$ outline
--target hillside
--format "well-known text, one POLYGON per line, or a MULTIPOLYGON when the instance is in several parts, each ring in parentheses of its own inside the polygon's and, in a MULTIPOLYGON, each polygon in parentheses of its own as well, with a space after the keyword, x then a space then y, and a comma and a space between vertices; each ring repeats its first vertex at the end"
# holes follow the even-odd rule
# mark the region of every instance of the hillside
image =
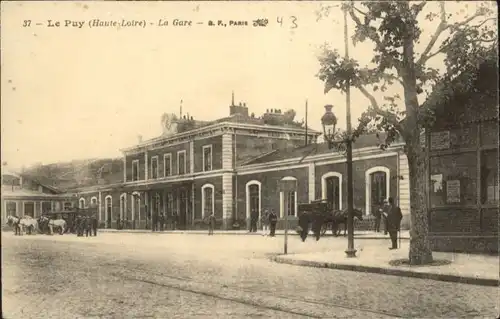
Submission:
POLYGON ((105 159, 94 159, 76 160, 69 162, 64 162, 33 166, 24 170, 23 175, 36 180, 44 184, 63 190, 100 184, 108 184, 121 182, 123 178, 123 160, 120 158, 116 159, 109 158, 105 159))

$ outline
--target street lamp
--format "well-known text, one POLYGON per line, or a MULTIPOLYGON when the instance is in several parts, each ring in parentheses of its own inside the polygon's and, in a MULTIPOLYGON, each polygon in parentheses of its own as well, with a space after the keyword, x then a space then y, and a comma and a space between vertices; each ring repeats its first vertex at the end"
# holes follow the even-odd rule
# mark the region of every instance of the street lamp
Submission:
POLYGON ((346 251, 345 250, 347 257, 356 257, 356 251, 354 248, 354 238, 353 215, 353 174, 352 151, 352 143, 350 119, 350 104, 348 100, 347 107, 347 136, 341 140, 336 140, 335 128, 337 123, 337 119, 335 115, 332 111, 333 105, 325 105, 325 113, 321 119, 324 133, 324 137, 328 144, 329 149, 343 150, 343 146, 346 146, 347 152, 347 158, 346 162, 347 166, 347 193, 348 219, 347 223, 348 237, 348 247, 346 251))

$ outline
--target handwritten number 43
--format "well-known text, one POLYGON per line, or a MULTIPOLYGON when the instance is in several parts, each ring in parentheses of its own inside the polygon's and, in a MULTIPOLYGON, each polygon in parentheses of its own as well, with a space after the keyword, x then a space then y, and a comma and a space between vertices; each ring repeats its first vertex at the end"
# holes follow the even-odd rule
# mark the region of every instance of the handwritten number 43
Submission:
MULTIPOLYGON (((298 27, 297 22, 296 24, 297 18, 294 16, 290 16, 291 21, 292 25, 291 28, 294 29, 298 27)), ((277 17, 277 23, 281 24, 279 25, 282 26, 283 24, 283 17, 277 17)))

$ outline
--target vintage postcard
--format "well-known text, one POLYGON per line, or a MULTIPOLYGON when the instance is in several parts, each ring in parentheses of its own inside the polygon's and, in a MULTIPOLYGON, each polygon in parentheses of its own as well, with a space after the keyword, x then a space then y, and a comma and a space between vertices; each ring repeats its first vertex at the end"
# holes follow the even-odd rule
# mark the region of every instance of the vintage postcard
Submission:
POLYGON ((1 172, 2 318, 441 318, 470 317, 493 318, 499 316, 498 73, 498 35, 496 2, 392 1, 2 1, 1 6, 1 172))

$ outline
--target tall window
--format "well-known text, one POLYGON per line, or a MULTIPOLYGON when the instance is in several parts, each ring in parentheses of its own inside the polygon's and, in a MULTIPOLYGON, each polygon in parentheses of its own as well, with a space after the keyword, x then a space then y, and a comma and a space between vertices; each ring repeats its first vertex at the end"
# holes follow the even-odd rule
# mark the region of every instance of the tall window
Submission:
POLYGON ((164 154, 164 177, 171 176, 172 174, 171 168, 172 164, 172 160, 170 152, 169 154, 164 154))
POLYGON ((154 197, 153 209, 153 213, 155 214, 159 214, 159 211, 161 202, 161 197, 159 193, 156 193, 154 197))
POLYGON ((138 181, 139 179, 139 162, 138 160, 134 160, 133 162, 132 160, 132 181, 138 181))
POLYGON ((212 170, 212 145, 205 145, 207 146, 203 146, 203 171, 208 171, 212 170))
POLYGON ((388 195, 386 191, 386 185, 387 181, 385 172, 378 171, 373 173, 370 175, 371 181, 371 196, 372 212, 379 208, 382 204, 384 199, 388 199, 388 195))
POLYGON ((27 215, 33 217, 35 217, 34 212, 35 214, 35 211, 34 202, 25 202, 24 205, 24 213, 25 217, 27 215))
POLYGON ((46 213, 51 211, 52 210, 52 206, 51 202, 42 202, 42 213, 46 213))
POLYGON ((17 207, 16 202, 9 201, 7 202, 6 203, 6 214, 9 215, 17 215, 17 207))
POLYGON ((84 198, 80 198, 79 203, 79 208, 81 209, 85 208, 85 200, 84 198))
POLYGON ((151 158, 151 178, 154 179, 158 178, 158 156, 155 156, 151 158))
POLYGON ((167 195, 166 211, 167 210, 165 213, 169 215, 171 215, 173 213, 174 203, 173 196, 172 192, 168 192, 167 195))
POLYGON ((202 217, 205 217, 211 215, 214 210, 214 189, 213 185, 207 184, 202 187, 202 200, 203 204, 202 213, 202 217))
POLYGON ((295 216, 295 209, 296 193, 295 191, 291 191, 287 193, 288 198, 287 207, 288 215, 291 216, 295 216))
POLYGON ((120 218, 123 219, 125 218, 126 210, 126 194, 122 194, 120 197, 120 218))
POLYGON ((95 197, 91 198, 91 207, 97 207, 97 199, 98 198, 95 197))
POLYGON ((63 209, 66 210, 70 210, 73 206, 71 202, 64 202, 64 204, 63 209))
POLYGON ((498 154, 497 150, 491 150, 482 152, 481 162, 481 202, 485 204, 489 203, 494 204, 498 203, 499 199, 498 169, 498 154))
POLYGON ((112 215, 112 198, 113 197, 109 196, 105 198, 106 210, 106 214, 107 220, 109 220, 110 222, 112 215))
POLYGON ((339 210, 340 208, 340 188, 341 186, 339 177, 335 176, 331 176, 331 177, 326 178, 326 198, 329 205, 333 210, 339 210))
POLYGON ((184 151, 179 151, 177 154, 177 163, 178 173, 179 175, 186 174, 186 152, 184 151))

